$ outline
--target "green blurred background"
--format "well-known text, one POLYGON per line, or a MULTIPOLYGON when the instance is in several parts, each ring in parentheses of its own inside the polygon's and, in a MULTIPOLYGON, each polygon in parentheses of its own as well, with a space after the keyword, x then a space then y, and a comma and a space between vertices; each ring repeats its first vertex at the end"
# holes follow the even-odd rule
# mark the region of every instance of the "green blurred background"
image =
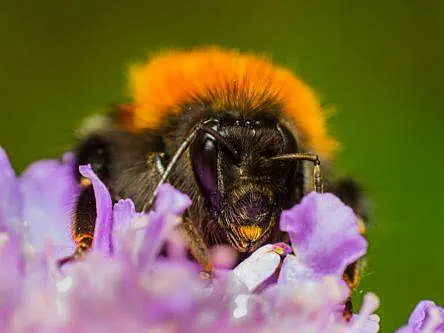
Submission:
POLYGON ((263 52, 273 56, 276 61, 292 68, 317 91, 325 103, 334 105, 338 113, 331 120, 331 130, 343 143, 343 149, 337 160, 337 173, 356 177, 364 184, 373 203, 373 220, 369 234, 371 245, 366 272, 359 292, 373 291, 381 297, 382 331, 388 332, 404 323, 416 302, 425 298, 444 304, 444 269, 443 248, 444 216, 441 190, 444 184, 441 174, 444 165, 442 131, 444 99, 441 91, 444 81, 444 1, 290 1, 155 1, 120 2, 100 1, 67 1, 44 0, 3 2, 0 7, 0 94, 1 98, 0 144, 6 148, 16 169, 21 170, 34 159, 58 156, 73 143, 72 131, 84 117, 105 109, 111 103, 127 99, 125 72, 127 64, 144 58, 147 52, 168 47, 185 47, 206 44, 218 44, 243 50, 263 52))

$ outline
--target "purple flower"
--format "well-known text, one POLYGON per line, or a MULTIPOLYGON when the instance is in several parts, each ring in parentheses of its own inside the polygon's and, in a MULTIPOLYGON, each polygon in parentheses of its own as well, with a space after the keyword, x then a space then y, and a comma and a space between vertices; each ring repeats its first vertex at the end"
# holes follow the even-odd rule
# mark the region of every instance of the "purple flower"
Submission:
POLYGON ((312 192, 303 198, 300 204, 282 213, 280 224, 281 230, 287 231, 290 237, 295 256, 289 256, 285 259, 279 280, 283 282, 289 282, 298 279, 317 279, 324 276, 333 275, 341 277, 346 267, 364 255, 367 249, 367 242, 360 234, 357 222, 357 218, 351 209, 345 205, 336 197, 329 193, 323 194, 312 192))
POLYGON ((166 239, 168 234, 180 223, 180 217, 191 204, 189 197, 181 193, 169 184, 164 184, 159 190, 154 206, 154 210, 149 213, 148 217, 149 223, 144 233, 143 244, 140 249, 138 257, 138 264, 142 267, 153 262, 156 258, 160 251, 162 246, 166 239))
POLYGON ((379 299, 373 293, 369 293, 365 295, 363 303, 358 315, 354 315, 349 324, 350 328, 352 332, 369 333, 379 332, 379 325, 380 319, 378 315, 372 313, 379 307, 379 299))
MULTIPOLYGON (((291 246, 281 243, 264 245, 233 269, 228 269, 233 255, 226 249, 216 249, 213 253, 225 273, 210 277, 201 274, 198 266, 186 256, 184 241, 180 237, 181 216, 191 203, 190 199, 167 184, 160 189, 152 212, 138 213, 131 199, 123 199, 113 205, 106 187, 88 166, 82 166, 79 171, 91 180, 95 191, 97 214, 93 251, 84 258, 59 270, 54 265, 56 259, 73 250, 69 235, 69 218, 77 192, 72 173, 69 155, 63 162, 43 161, 33 164, 20 179, 16 177, 4 152, 0 149, 0 272, 0 331, 16 333, 35 332, 210 332, 214 333, 249 332, 279 332, 373 333, 379 330, 379 317, 373 313, 378 306, 378 298, 370 293, 365 296, 361 310, 348 323, 342 316, 343 305, 350 292, 342 277, 345 267, 365 254, 367 243, 359 233, 355 215, 333 195, 312 193, 305 197, 300 204, 282 214, 281 228, 289 233, 291 246), (158 256, 165 242, 168 246, 168 258, 158 256), (69 252, 58 252, 52 244, 69 248, 69 252), (29 252, 30 244, 35 251, 29 252)), ((444 332, 444 310, 431 302, 422 302, 416 307, 408 324, 398 332, 444 332)))
POLYGON ((21 195, 18 181, 11 166, 8 158, 4 150, 0 146, 0 232, 15 229, 19 229, 20 219, 21 221, 22 204, 21 195))
POLYGON ((238 265, 233 271, 234 275, 246 286, 249 291, 253 291, 273 275, 281 264, 281 255, 286 255, 292 250, 289 246, 283 243, 279 243, 274 245, 268 244, 263 246, 257 250, 249 257, 238 265))
POLYGON ((398 330, 397 333, 421 333, 444 332, 444 308, 437 306, 434 302, 430 301, 422 301, 417 304, 410 317, 407 325, 398 330))
POLYGON ((5 232, 0 232, 0 315, 0 332, 6 332, 12 318, 15 308, 18 306, 22 288, 21 282, 21 278, 23 271, 23 257, 22 257, 17 237, 13 234, 9 234, 5 232))
POLYGON ((72 156, 68 153, 62 162, 54 160, 45 160, 37 162, 28 167, 20 178, 16 178, 5 152, 0 147, 0 231, 12 230, 24 234, 27 240, 37 251, 41 251, 46 244, 51 244, 58 249, 57 254, 61 256, 70 254, 74 249, 70 230, 72 208, 78 191, 72 171, 72 156))
POLYGON ((129 232, 134 226, 135 220, 140 214, 136 214, 135 205, 131 199, 121 199, 114 205, 113 214, 113 218, 112 243, 112 247, 114 255, 119 256, 124 256, 131 252, 132 244, 134 235, 129 232))

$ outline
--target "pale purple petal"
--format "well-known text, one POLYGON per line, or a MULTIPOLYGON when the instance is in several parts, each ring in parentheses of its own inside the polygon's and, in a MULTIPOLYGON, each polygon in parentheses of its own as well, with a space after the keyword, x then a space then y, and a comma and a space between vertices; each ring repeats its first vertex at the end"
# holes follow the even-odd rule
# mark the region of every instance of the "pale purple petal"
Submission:
POLYGON ((182 261, 187 260, 187 254, 188 244, 184 238, 182 232, 178 229, 176 229, 171 231, 168 235, 166 240, 167 252, 168 258, 174 261, 182 261))
POLYGON ((22 207, 21 204, 21 196, 18 182, 15 173, 10 164, 9 160, 5 151, 0 146, 0 232, 13 229, 17 231, 22 228, 20 227, 22 207))
POLYGON ((323 194, 312 192, 303 198, 300 204, 282 213, 280 224, 281 229, 288 232, 296 255, 306 266, 310 267, 316 275, 321 276, 332 274, 342 275, 346 267, 361 257, 366 253, 367 243, 364 237, 360 235, 356 217, 353 211, 332 194, 323 194))
POLYGON ((169 184, 165 184, 160 188, 154 207, 156 209, 148 214, 149 223, 145 231, 143 242, 138 255, 138 262, 141 267, 153 261, 159 253, 170 231, 174 229, 180 222, 180 215, 191 205, 191 201, 188 197, 177 190, 169 184))
POLYGON ((278 246, 274 245, 268 244, 258 249, 250 256, 233 269, 233 274, 247 287, 249 291, 253 291, 275 273, 281 262, 281 250, 282 250, 282 254, 286 254, 287 248, 282 249, 279 246, 284 243, 279 243, 278 246))
POLYGON ((180 215, 191 205, 191 201, 188 196, 180 192, 169 184, 163 184, 158 193, 154 207, 155 209, 148 214, 149 223, 145 231, 143 242, 139 250, 138 257, 139 266, 142 267, 152 262, 157 256, 166 240, 167 235, 180 223, 180 215))
POLYGON ((71 216, 78 191, 78 187, 74 178, 72 162, 67 159, 63 162, 55 160, 43 160, 34 163, 27 168, 20 179, 20 186, 23 197, 23 218, 26 222, 29 228, 30 240, 37 250, 41 251, 45 244, 49 242, 61 249, 60 255, 70 255, 74 249, 74 245, 71 235, 71 216))
POLYGON ((197 300, 196 296, 201 292, 201 287, 196 279, 197 273, 194 266, 183 265, 167 260, 159 260, 156 264, 155 270, 150 271, 149 276, 146 276, 146 280, 142 282, 144 291, 149 294, 153 301, 151 309, 152 313, 151 316, 155 317, 155 320, 164 320, 168 318, 174 318, 178 319, 183 315, 190 315, 192 311, 191 307, 197 300))
POLYGON ((154 207, 156 212, 163 214, 170 213, 170 214, 181 215, 192 203, 189 197, 175 189, 172 185, 168 184, 163 184, 159 190, 157 196, 154 207))
POLYGON ((233 248, 226 245, 218 245, 220 246, 215 246, 210 249, 210 256, 213 269, 229 269, 233 267, 237 260, 236 252, 233 248))
MULTIPOLYGON (((314 325, 318 328, 313 332, 330 332, 329 326, 336 322, 346 324, 341 315, 338 316, 338 306, 343 304, 349 294, 348 288, 343 280, 336 276, 332 275, 313 280, 305 279, 296 280, 295 283, 287 284, 277 284, 265 290, 262 294, 272 310, 270 314, 280 319, 290 323, 288 328, 292 330, 304 332, 304 325, 314 325)), ((331 332, 334 332, 333 328, 331 332)))
POLYGON ((94 250, 103 251, 108 254, 111 254, 112 250, 112 224, 113 220, 112 201, 108 189, 96 175, 93 171, 90 165, 83 165, 79 167, 80 173, 91 180, 94 190, 96 205, 96 213, 97 213, 95 225, 93 248, 94 250))
POLYGON ((431 311, 435 311, 439 314, 440 322, 436 324, 435 330, 437 331, 444 332, 444 308, 437 306, 434 302, 430 301, 421 301, 415 308, 410 318, 408 323, 412 326, 419 329, 424 327, 429 319, 431 311))
POLYGON ((160 252, 162 246, 166 240, 168 233, 174 229, 180 222, 178 216, 170 215, 166 216, 163 214, 158 213, 153 211, 149 213, 148 217, 149 219, 149 223, 144 232, 144 236, 142 242, 142 244, 138 252, 138 261, 140 268, 148 264, 148 263, 152 263, 160 252))
POLYGON ((305 264, 301 262, 299 258, 293 255, 288 255, 284 260, 279 274, 278 283, 281 284, 287 284, 296 283, 302 280, 309 280, 315 278, 315 272, 309 267, 305 266, 305 264))
POLYGON ((379 324, 380 320, 378 315, 374 314, 374 312, 379 306, 379 300, 377 296, 373 293, 369 293, 365 295, 361 309, 358 315, 354 315, 349 324, 352 332, 357 333, 375 333, 379 331, 379 324))
POLYGON ((0 332, 8 332, 7 328, 12 318, 12 315, 19 303, 22 287, 23 265, 24 265, 18 238, 11 234, 0 232, 0 315, 0 332))
POLYGON ((131 253, 136 239, 136 232, 133 230, 134 228, 135 219, 140 215, 136 213, 135 209, 135 205, 131 199, 120 199, 114 206, 113 212, 112 245, 113 253, 119 256, 124 256, 128 257, 131 253))
POLYGON ((408 321, 408 325, 398 330, 397 333, 420 333, 437 332, 441 333, 444 332, 444 308, 439 307, 432 301, 425 300, 418 303, 412 313, 408 321))
POLYGON ((380 318, 377 314, 373 314, 367 317, 365 322, 363 322, 361 326, 355 329, 354 333, 375 333, 379 332, 380 326, 380 318))
POLYGON ((113 230, 122 230, 127 229, 131 227, 136 217, 136 212, 134 202, 130 199, 121 199, 114 205, 113 214, 113 230))

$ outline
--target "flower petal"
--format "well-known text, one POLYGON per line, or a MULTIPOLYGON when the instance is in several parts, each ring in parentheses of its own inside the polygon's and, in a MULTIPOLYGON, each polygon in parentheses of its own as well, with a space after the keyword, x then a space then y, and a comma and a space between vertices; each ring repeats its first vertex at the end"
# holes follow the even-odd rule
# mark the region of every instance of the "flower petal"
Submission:
POLYGON ((181 215, 192 203, 190 198, 186 195, 182 193, 175 189, 172 185, 168 184, 163 184, 159 190, 157 196, 155 203, 155 211, 159 213, 164 214, 168 213, 176 215, 181 215))
POLYGON ((288 255, 284 260, 281 268, 278 280, 279 284, 293 284, 303 280, 308 280, 314 278, 314 274, 312 270, 304 265, 299 258, 293 255, 288 255))
POLYGON ((6 332, 10 331, 7 327, 12 319, 15 310, 19 303, 22 289, 22 280, 24 268, 24 264, 18 238, 13 233, 9 234, 5 232, 0 232, 0 272, 2 272, 0 275, 0 332, 6 332))
POLYGON ((168 234, 173 228, 177 226, 180 221, 179 216, 191 205, 191 201, 188 197, 177 190, 169 184, 164 184, 160 189, 155 204, 155 211, 150 212, 148 216, 149 220, 149 224, 145 231, 143 243, 138 254, 138 262, 140 266, 144 266, 154 260, 160 251, 162 246, 165 241, 168 234))
POLYGON ((113 212, 113 230, 116 231, 124 230, 130 228, 134 222, 134 220, 137 216, 134 203, 131 199, 121 199, 114 205, 113 212))
POLYGON ((342 276, 346 267, 358 259, 366 253, 367 243, 364 237, 360 235, 356 217, 353 211, 332 194, 323 194, 312 192, 303 198, 301 203, 282 213, 280 224, 281 229, 288 232, 296 255, 304 265, 310 268, 315 275, 322 276, 333 274, 342 276))
POLYGON ((374 312, 379 306, 379 300, 377 296, 373 293, 369 293, 365 295, 361 309, 358 315, 354 315, 350 322, 351 331, 358 333, 375 333, 379 331, 379 322, 380 320, 378 315, 374 314, 374 312))
POLYGON ((135 220, 137 216, 135 209, 135 205, 131 199, 121 199, 114 205, 113 212, 112 242, 113 253, 117 253, 121 254, 129 252, 128 248, 132 246, 126 246, 128 242, 127 240, 129 237, 128 232, 134 225, 135 220))
POLYGON ((9 160, 5 151, 0 146, 0 232, 15 229, 17 232, 20 228, 22 206, 21 205, 22 200, 18 182, 15 173, 10 164, 9 160))
POLYGON ((236 252, 233 248, 226 245, 218 245, 210 248, 210 254, 211 262, 213 266, 213 270, 216 269, 229 269, 233 267, 236 262, 237 258, 236 252))
POLYGON ((23 218, 27 223, 30 233, 30 240, 37 250, 41 251, 48 240, 61 249, 60 256, 71 254, 74 249, 74 245, 71 235, 71 215, 78 191, 73 172, 73 165, 68 156, 63 162, 55 160, 44 160, 33 163, 24 172, 20 180, 20 186, 23 197, 23 218))
POLYGON ((289 284, 277 284, 265 290, 263 294, 275 316, 286 320, 292 322, 292 330, 304 332, 302 323, 317 325, 318 329, 312 331, 317 332, 331 332, 327 328, 335 321, 343 322, 342 313, 343 303, 347 298, 349 294, 349 290, 344 281, 336 276, 332 275, 313 280, 309 279, 301 279, 289 284), (338 316, 338 309, 341 314, 338 316))
MULTIPOLYGON (((277 249, 276 245, 267 244, 268 245, 263 246, 257 250, 250 256, 233 269, 233 273, 239 280, 245 284, 249 291, 253 291, 275 273, 279 266, 281 261, 281 248, 277 249)), ((277 245, 283 244, 282 242, 277 245)))
POLYGON ((444 309, 438 306, 432 301, 425 300, 418 303, 412 313, 408 321, 408 325, 405 326, 397 331, 397 333, 403 333, 440 332, 444 332, 444 309))
POLYGON ((96 205, 96 213, 97 213, 95 225, 93 248, 95 250, 102 251, 108 254, 111 254, 112 248, 112 239, 111 241, 112 233, 112 201, 108 189, 96 175, 93 171, 90 165, 83 165, 79 167, 80 173, 91 180, 94 190, 96 205))

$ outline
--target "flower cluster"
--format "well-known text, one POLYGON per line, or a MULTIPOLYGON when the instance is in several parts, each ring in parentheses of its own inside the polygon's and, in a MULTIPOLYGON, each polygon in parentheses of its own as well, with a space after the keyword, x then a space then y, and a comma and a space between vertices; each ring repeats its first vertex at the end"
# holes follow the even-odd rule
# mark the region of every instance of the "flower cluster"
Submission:
MULTIPOLYGON (((72 175, 71 157, 67 155, 63 161, 41 161, 34 164, 18 179, 15 175, 5 154, 0 148, 0 332, 236 332, 378 332, 380 319, 373 313, 378 306, 378 298, 370 293, 365 296, 361 310, 348 321, 343 317, 344 304, 351 293, 342 278, 345 268, 366 254, 367 242, 360 234, 354 213, 333 195, 313 193, 306 196, 300 204, 282 214, 280 228, 289 234, 291 245, 281 243, 264 245, 234 268, 228 267, 231 261, 230 250, 225 248, 213 249, 213 275, 204 274, 196 263, 188 259, 186 247, 180 233, 181 214, 191 205, 190 199, 167 184, 160 189, 153 210, 147 214, 137 213, 131 199, 121 200, 114 205, 106 187, 88 166, 82 166, 79 171, 92 182, 96 199, 97 217, 92 251, 83 259, 59 268, 56 261, 74 250, 70 235, 70 215, 78 190, 72 175), (168 257, 159 254, 166 243, 168 257)), ((425 300, 417 306, 407 325, 397 332, 444 332, 444 310, 425 300)))

